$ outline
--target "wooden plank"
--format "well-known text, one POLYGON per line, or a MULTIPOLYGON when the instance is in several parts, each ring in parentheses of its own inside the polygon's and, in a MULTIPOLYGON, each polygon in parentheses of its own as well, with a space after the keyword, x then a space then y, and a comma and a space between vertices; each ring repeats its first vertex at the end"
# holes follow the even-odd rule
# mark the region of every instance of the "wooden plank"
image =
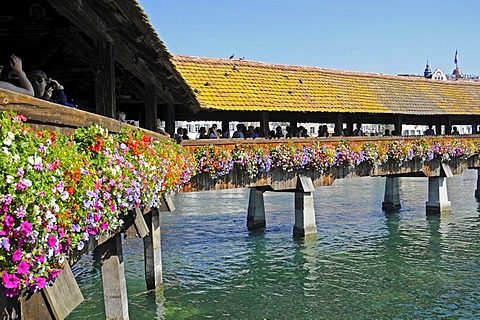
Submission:
POLYGON ((51 309, 49 309, 49 304, 45 295, 44 289, 33 294, 21 297, 19 300, 20 307, 19 310, 20 316, 12 309, 8 315, 3 314, 3 319, 16 319, 43 320, 53 320, 57 318, 55 318, 51 309))
POLYGON ((315 187, 314 186, 311 178, 302 174, 298 176, 297 190, 300 186, 300 190, 301 190, 304 192, 313 192, 315 191, 315 187))
POLYGON ((146 223, 142 212, 139 208, 135 208, 136 215, 133 223, 138 234, 140 238, 144 238, 149 232, 149 228, 146 223))
POLYGON ((67 107, 29 96, 16 93, 4 89, 0 89, 0 111, 12 111, 18 114, 24 115, 27 119, 27 123, 30 122, 40 123, 61 128, 66 127, 76 128, 89 126, 96 123, 107 129, 111 132, 118 132, 127 127, 133 129, 142 131, 149 136, 157 140, 162 140, 167 138, 158 133, 126 124, 114 119, 100 115, 77 109, 67 107))
POLYGON ((46 298, 54 315, 55 319, 65 319, 84 299, 79 287, 71 270, 69 265, 67 263, 63 270, 59 275, 53 284, 44 288, 46 298))

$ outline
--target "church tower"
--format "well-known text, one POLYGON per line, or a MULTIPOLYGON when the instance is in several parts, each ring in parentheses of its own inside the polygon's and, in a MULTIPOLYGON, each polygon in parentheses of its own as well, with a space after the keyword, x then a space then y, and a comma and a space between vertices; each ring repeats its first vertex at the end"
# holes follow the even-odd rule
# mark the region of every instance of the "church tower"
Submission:
POLYGON ((458 50, 456 50, 455 55, 454 62, 456 66, 456 68, 454 69, 452 74, 458 79, 463 77, 462 71, 461 70, 458 65, 458 50))
POLYGON ((432 77, 432 73, 428 63, 428 59, 426 65, 424 72, 424 77, 426 78, 430 78, 432 77))

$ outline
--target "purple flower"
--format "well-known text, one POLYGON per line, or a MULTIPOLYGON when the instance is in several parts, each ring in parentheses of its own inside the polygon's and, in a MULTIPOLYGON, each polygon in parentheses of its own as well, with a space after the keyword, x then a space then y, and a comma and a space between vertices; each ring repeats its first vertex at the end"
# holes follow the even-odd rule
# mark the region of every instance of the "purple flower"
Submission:
POLYGON ((82 251, 85 245, 85 243, 83 241, 80 241, 77 245, 77 250, 82 251))
POLYGON ((21 260, 23 254, 21 250, 17 249, 18 250, 15 250, 12 256, 12 260, 15 264, 16 263, 21 260))
POLYGON ((74 232, 79 232, 81 231, 81 227, 77 224, 72 224, 71 231, 74 232))
POLYGON ((7 251, 11 250, 10 249, 10 243, 9 238, 3 237, 1 238, 0 239, 0 247, 5 249, 7 251))

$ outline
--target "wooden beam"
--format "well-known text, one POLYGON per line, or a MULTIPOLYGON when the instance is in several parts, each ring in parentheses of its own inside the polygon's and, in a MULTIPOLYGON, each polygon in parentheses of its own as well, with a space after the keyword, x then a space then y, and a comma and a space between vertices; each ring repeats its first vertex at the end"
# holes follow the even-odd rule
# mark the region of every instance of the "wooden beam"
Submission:
POLYGON ((149 228, 149 232, 143 240, 144 242, 144 263, 146 284, 148 290, 160 289, 163 282, 161 248, 160 216, 158 210, 154 209, 145 215, 145 220, 149 228))
POLYGON ((165 122, 165 131, 171 135, 172 137, 175 133, 175 105, 172 103, 168 103, 167 106, 167 110, 165 122))
POLYGON ((152 83, 150 83, 145 85, 145 92, 144 101, 146 121, 146 128, 155 132, 156 128, 156 119, 158 118, 157 105, 156 85, 152 83))
POLYGON ((99 61, 98 65, 99 69, 96 69, 95 82, 96 113, 112 118, 115 118, 116 112, 115 85, 115 75, 114 54, 113 47, 110 43, 104 42, 100 43, 98 41, 95 45, 95 51, 98 62, 99 61))
POLYGON ((64 16, 71 21, 91 38, 96 41, 101 42, 107 41, 108 42, 113 42, 113 41, 109 34, 109 26, 92 8, 89 4, 89 1, 77 0, 71 0, 67 1, 61 0, 47 0, 55 9, 60 14, 64 16))

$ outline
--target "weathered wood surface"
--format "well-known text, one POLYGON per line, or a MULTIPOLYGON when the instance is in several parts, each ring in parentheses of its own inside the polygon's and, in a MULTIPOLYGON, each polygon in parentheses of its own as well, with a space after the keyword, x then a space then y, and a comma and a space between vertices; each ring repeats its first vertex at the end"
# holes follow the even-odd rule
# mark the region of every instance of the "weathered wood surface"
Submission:
POLYGON ((71 270, 67 263, 66 266, 52 285, 45 287, 44 292, 55 319, 65 319, 71 311, 73 311, 84 299, 79 287, 71 270))
POLYGON ((32 97, 12 92, 4 89, 0 89, 0 111, 12 111, 18 114, 24 115, 27 119, 28 124, 37 127, 70 131, 74 128, 89 126, 93 124, 98 124, 112 132, 116 133, 127 127, 133 129, 144 131, 149 136, 155 139, 159 140, 167 138, 158 133, 126 124, 114 119, 95 114, 81 110, 68 107, 32 97))
POLYGON ((374 166, 367 163, 363 163, 354 168, 342 167, 331 168, 322 173, 315 171, 302 170, 291 172, 285 172, 280 169, 275 169, 268 172, 259 173, 255 178, 249 178, 243 170, 235 169, 228 175, 213 179, 206 173, 204 173, 194 176, 189 183, 180 188, 180 192, 188 192, 229 189, 233 188, 260 187, 266 190, 275 191, 295 190, 300 188, 297 178, 302 176, 311 177, 314 187, 329 186, 337 179, 370 176, 401 176, 444 177, 460 174, 467 168, 476 169, 480 168, 480 161, 478 156, 473 156, 466 159, 457 158, 452 160, 447 164, 443 164, 438 160, 423 163, 419 160, 413 160, 400 165, 396 163, 386 163, 380 166, 374 166))

